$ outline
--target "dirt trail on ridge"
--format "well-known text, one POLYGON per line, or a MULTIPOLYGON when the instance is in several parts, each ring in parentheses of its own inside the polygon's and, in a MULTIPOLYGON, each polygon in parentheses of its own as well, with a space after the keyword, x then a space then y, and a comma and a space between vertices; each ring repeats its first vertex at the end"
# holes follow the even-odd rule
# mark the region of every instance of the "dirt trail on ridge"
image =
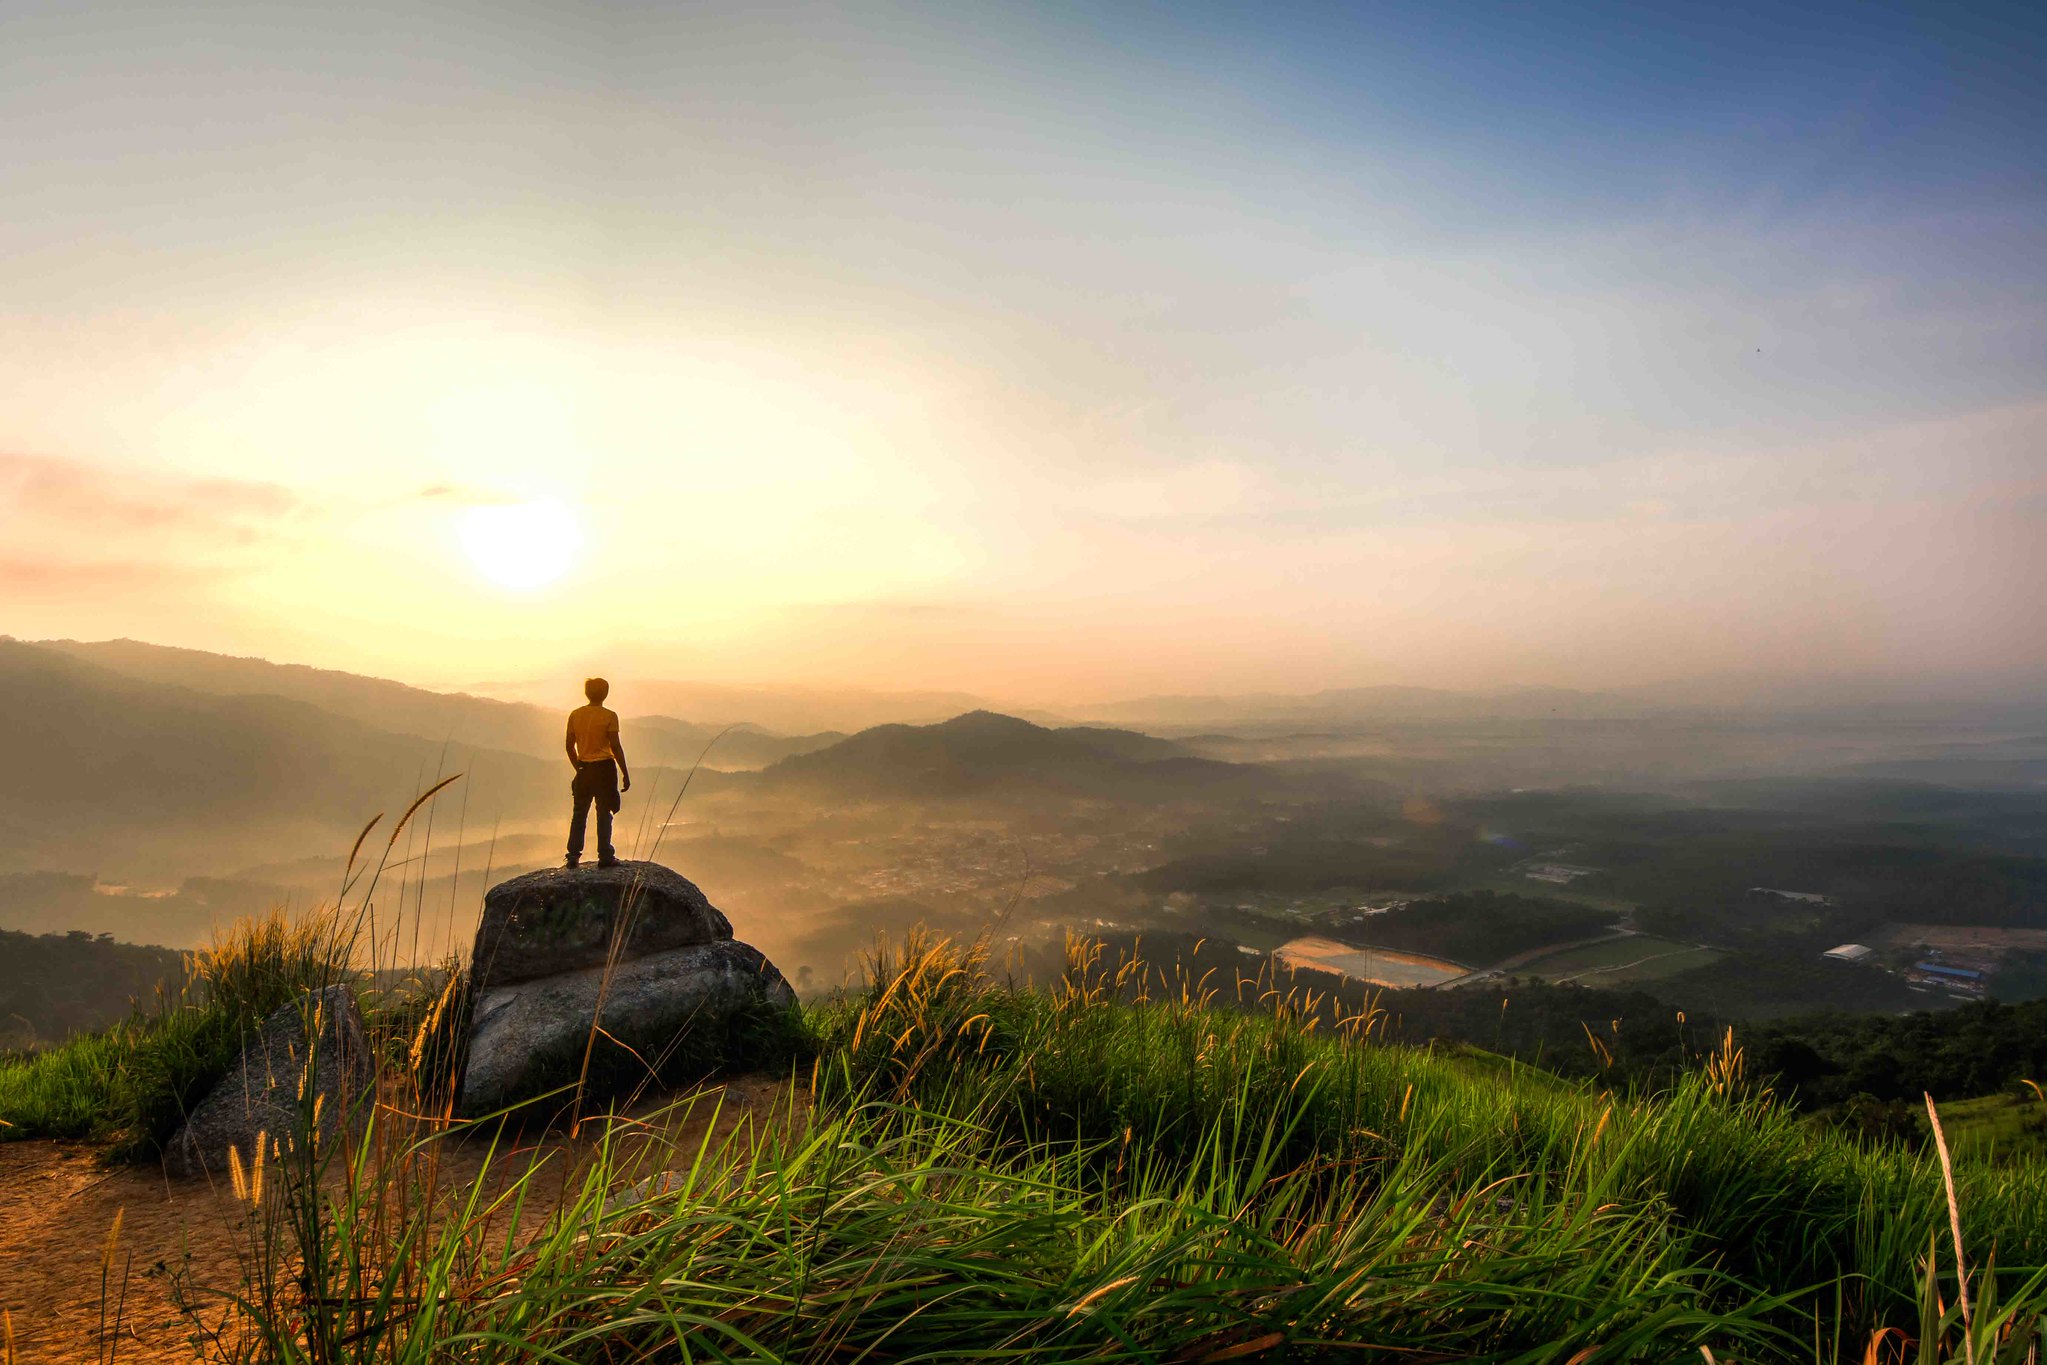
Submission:
MULTIPOLYGON (((0 1309, 11 1315, 15 1359, 21 1365, 182 1362, 205 1358, 194 1320, 179 1311, 172 1299, 174 1279, 209 1290, 242 1290, 250 1243, 247 1205, 235 1201, 226 1178, 169 1180, 157 1166, 107 1169, 91 1144, 50 1141, 0 1142, 0 1309), (108 1234, 118 1214, 121 1225, 103 1298, 101 1272, 108 1234)), ((735 1077, 703 1089, 706 1100, 670 1131, 648 1139, 674 1142, 678 1166, 708 1130, 716 1141, 750 1121, 787 1110, 789 1083, 762 1077, 735 1077)), ((581 1142, 555 1137, 498 1153, 495 1170, 523 1169, 528 1151, 548 1155, 547 1171, 534 1185, 541 1197, 528 1203, 528 1223, 535 1224, 551 1215, 590 1147, 588 1129, 581 1142)), ((442 1147, 440 1183, 443 1188, 475 1182, 484 1166, 487 1142, 450 1141, 442 1147)), ((659 1109, 650 1103, 631 1112, 641 1118, 659 1109)))

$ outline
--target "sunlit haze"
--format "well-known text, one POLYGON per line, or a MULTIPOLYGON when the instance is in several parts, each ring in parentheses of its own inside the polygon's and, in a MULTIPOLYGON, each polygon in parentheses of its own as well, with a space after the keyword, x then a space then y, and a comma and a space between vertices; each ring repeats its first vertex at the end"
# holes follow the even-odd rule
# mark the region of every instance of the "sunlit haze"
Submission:
POLYGON ((473 688, 581 676, 965 690, 1020 703, 1396 683, 1479 689, 1769 676, 2020 690, 2047 659, 2047 66, 2036 7, 1623 5, 153 6, 29 1, 0 8, 0 377, 0 634, 141 639, 473 688))

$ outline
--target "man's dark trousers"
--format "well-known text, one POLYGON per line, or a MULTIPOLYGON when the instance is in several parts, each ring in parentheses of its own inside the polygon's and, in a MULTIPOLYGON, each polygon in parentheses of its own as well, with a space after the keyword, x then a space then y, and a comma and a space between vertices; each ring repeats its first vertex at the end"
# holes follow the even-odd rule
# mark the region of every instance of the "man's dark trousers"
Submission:
POLYGON ((587 816, 594 801, 597 812, 597 838, 599 857, 608 860, 615 856, 612 840, 613 814, 619 803, 618 770, 614 760, 608 758, 579 764, 572 783, 573 813, 567 848, 568 856, 578 858, 584 849, 587 816))

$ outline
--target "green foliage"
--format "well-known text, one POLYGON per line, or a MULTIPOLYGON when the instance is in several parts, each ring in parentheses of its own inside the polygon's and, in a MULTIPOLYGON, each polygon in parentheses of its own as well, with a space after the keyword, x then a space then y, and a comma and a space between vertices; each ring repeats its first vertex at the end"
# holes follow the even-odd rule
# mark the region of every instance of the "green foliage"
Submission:
POLYGON ((39 1137, 92 1137, 106 1142, 111 1160, 153 1156, 224 1073, 267 1015, 300 996, 354 976, 352 928, 333 912, 320 912, 295 920, 276 910, 263 918, 238 921, 210 948, 187 956, 182 984, 124 1022, 51 1051, 0 1066, 0 1140, 39 1137))
MULTIPOLYGON (((1724 1026, 1711 1017, 1683 1012, 1639 988, 1613 989, 1518 979, 1446 990, 1381 988, 1333 973, 1276 967, 1264 957, 1247 957, 1229 940, 1180 934, 1104 935, 1100 943, 1110 958, 1138 963, 1119 993, 1126 999, 1175 996, 1181 979, 1205 980, 1214 991, 1211 1003, 1222 1009, 1256 1007, 1260 993, 1281 978, 1300 1000, 1312 996, 1327 1028, 1345 1013, 1374 1012, 1374 1038, 1419 1047, 1446 1042, 1473 1046, 1566 1076, 1596 1078, 1608 1085, 1662 1086, 1693 1066, 1717 1043, 1724 1026), (1256 983, 1240 991, 1236 983, 1248 977, 1256 983)), ((1058 979, 1061 958, 1033 954, 1029 962, 1031 980, 1058 979)))
MULTIPOLYGON (((2015 1091, 1941 1104, 1940 1111, 1947 1140, 1957 1160, 2032 1164, 2047 1160, 2047 1101, 2028 1087, 2022 1085, 2015 1091)), ((1923 1141, 1928 1126, 1924 1107, 1911 1107, 1915 1141, 1923 1141)))
POLYGON ((151 999, 160 986, 176 988, 183 955, 170 949, 114 942, 108 935, 75 930, 66 933, 36 935, 0 930, 0 1046, 26 1050, 110 1025, 135 1010, 137 1002, 151 999))
POLYGON ((1915 1104, 1924 1092, 1944 1101, 1984 1095, 2032 1079, 2047 1082, 2047 1000, 2015 1005, 1981 1001, 1942 1011, 1893 1016, 1808 1015, 1765 1023, 1744 1031, 1763 1070, 1778 1074, 1803 1103, 1816 1107, 1841 1104, 1862 1093, 1880 1101, 1900 1100, 1915 1104))
POLYGON ((1542 946, 1591 937, 1611 927, 1613 914, 1576 902, 1481 891, 1433 897, 1363 921, 1341 936, 1357 943, 1446 957, 1481 967, 1542 946))
MULTIPOLYGON (((852 1077, 929 1109, 955 1108, 966 1095, 977 1113, 995 1113, 1013 1140, 1129 1145, 1152 1155, 1196 1151, 1218 1125, 1226 1142, 1278 1115, 1285 1162, 1304 1169, 1327 1162, 1379 1163, 1414 1146, 1472 1167, 1520 1172, 1536 1183, 1578 1170, 1618 1195, 1667 1210, 1684 1258, 1733 1268, 1751 1284, 1781 1287, 1849 1280, 1870 1314, 1912 1303, 1926 1240, 1947 1225, 1938 1171, 1919 1153, 1822 1134, 1745 1082, 1746 1057, 1692 1072, 1663 1094, 1626 1099, 1586 1086, 1474 1084, 1468 1072, 1422 1053, 1358 1044, 1379 1031, 1383 1017, 1370 1010, 1325 1027, 1313 995, 1277 991, 1265 1015, 1216 1013, 1196 992, 1135 1006, 1114 1002, 1119 974, 1083 960, 1059 997, 1005 1000, 1006 1026, 970 1049, 952 1040, 974 1038, 999 991, 970 988, 974 964, 928 954, 905 967, 948 980, 942 991, 889 981, 859 1016, 843 1016, 826 1041, 842 1040, 852 1077), (871 1037, 901 1040, 877 1063, 871 1037)), ((2003 1265, 2047 1264, 2047 1168, 1965 1171, 1964 1215, 1972 1244, 1997 1247, 2003 1265)))
MULTIPOLYGON (((1915 992, 1898 976, 1866 966, 1827 960, 1810 942, 1740 952, 1659 980, 1653 989, 1687 1008, 1732 1019, 1765 1019, 1823 1010, 1873 1014, 1926 1008, 1928 996, 1915 992)), ((1830 934, 1821 937, 1835 943, 1841 940, 1830 934)))

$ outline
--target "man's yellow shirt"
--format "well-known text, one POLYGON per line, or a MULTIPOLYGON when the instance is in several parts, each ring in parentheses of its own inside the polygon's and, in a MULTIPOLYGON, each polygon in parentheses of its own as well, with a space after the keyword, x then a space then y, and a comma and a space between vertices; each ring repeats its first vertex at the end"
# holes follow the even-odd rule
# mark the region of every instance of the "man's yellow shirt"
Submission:
POLYGON ((618 732, 619 720, 616 714, 604 706, 589 704, 572 711, 568 718, 568 735, 573 739, 579 760, 587 762, 615 758, 610 738, 618 732))

